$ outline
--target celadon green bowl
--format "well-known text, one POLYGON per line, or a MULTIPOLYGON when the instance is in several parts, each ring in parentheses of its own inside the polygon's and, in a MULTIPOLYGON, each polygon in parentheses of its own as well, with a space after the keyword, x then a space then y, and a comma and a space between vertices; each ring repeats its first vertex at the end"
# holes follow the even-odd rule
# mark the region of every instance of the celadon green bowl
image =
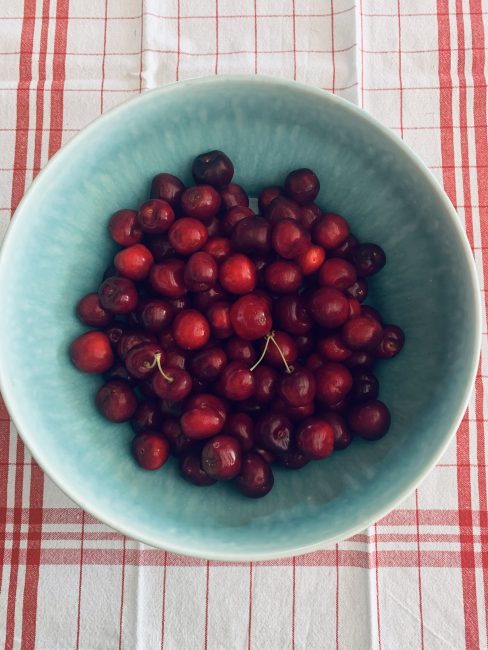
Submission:
POLYGON ((174 552, 206 558, 238 561, 273 558, 306 552, 364 529, 406 497, 432 468, 452 438, 466 408, 477 365, 480 345, 480 304, 474 262, 460 221, 444 192, 416 155, 386 128, 348 102, 306 85, 262 77, 232 76, 185 81, 143 94, 102 116, 73 139, 49 162, 27 193, 17 211, 2 248, 0 266, 0 385, 9 411, 25 443, 46 473, 75 501, 100 520, 131 537, 174 552), (123 207, 137 207, 147 196, 151 176, 162 171, 173 172, 190 184, 190 165, 195 154, 212 149, 225 150, 236 166, 235 180, 256 195, 263 186, 277 184, 295 167, 315 169, 323 185, 317 201, 322 208, 345 215, 360 240, 378 242, 387 252, 387 267, 370 282, 370 300, 389 322, 400 324, 407 334, 403 354, 378 366, 382 397, 392 411, 392 427, 384 439, 373 443, 357 440, 347 449, 295 472, 276 468, 273 492, 261 500, 247 500, 230 484, 221 483, 202 490, 181 480, 173 460, 158 472, 139 470, 129 452, 131 425, 114 425, 100 418, 94 406, 94 395, 101 378, 78 373, 68 360, 68 345, 83 330, 73 311, 79 298, 97 287, 115 249, 106 231, 109 214, 123 207))

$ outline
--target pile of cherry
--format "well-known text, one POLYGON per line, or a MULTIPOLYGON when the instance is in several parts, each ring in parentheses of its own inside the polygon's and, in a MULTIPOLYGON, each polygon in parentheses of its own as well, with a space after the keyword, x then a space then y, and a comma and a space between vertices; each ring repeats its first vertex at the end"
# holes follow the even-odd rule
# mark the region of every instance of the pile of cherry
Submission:
POLYGON ((179 459, 181 476, 200 487, 231 478, 246 496, 262 497, 273 488, 273 462, 294 470, 348 446, 354 434, 371 441, 382 437, 391 425, 387 405, 378 400, 379 385, 372 368, 377 360, 393 358, 403 347, 404 335, 399 326, 384 324, 378 311, 362 303, 368 295, 367 279, 386 265, 383 249, 372 243, 358 243, 343 216, 323 212, 314 202, 321 188, 316 174, 307 168, 289 173, 283 187, 265 187, 259 197, 259 215, 249 208, 249 198, 242 187, 232 182, 234 166, 224 152, 214 151, 196 156, 191 169, 196 185, 187 188, 177 177, 163 172, 152 180, 150 198, 136 211, 124 208, 111 216, 108 227, 112 239, 121 246, 97 291, 82 298, 76 308, 80 321, 94 328, 75 339, 70 346, 70 358, 80 371, 103 374, 106 383, 97 391, 96 403, 101 414, 114 423, 130 420, 134 429, 133 454, 143 468, 153 470, 165 464, 171 450, 179 459))

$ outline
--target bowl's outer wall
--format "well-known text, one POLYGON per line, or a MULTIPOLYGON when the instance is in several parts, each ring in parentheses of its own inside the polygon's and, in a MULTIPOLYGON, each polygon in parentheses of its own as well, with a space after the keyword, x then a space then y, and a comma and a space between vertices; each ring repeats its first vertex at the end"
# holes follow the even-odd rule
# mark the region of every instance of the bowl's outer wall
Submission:
POLYGON ((397 140, 355 109, 323 93, 280 82, 229 79, 225 82, 193 82, 155 91, 106 115, 60 153, 42 174, 21 205, 3 251, 0 273, 0 372, 7 403, 22 434, 37 459, 67 493, 101 519, 141 540, 185 553, 231 559, 285 555, 346 534, 373 521, 408 492, 438 456, 464 407, 478 353, 478 296, 466 244, 444 196, 431 177, 397 140), (317 202, 326 210, 345 214, 359 240, 377 242, 387 251, 387 267, 371 281, 371 299, 388 321, 400 324, 406 332, 406 346, 400 357, 380 365, 381 397, 392 410, 392 430, 376 444, 357 441, 349 448, 296 473, 277 470, 274 490, 263 500, 245 500, 228 484, 199 490, 179 479, 173 461, 162 472, 144 472, 136 467, 127 449, 132 436, 130 425, 111 425, 96 413, 93 397, 101 379, 75 372, 66 354, 70 341, 83 330, 73 313, 78 298, 97 287, 115 249, 107 234, 107 217, 121 207, 135 207, 147 197, 151 176, 169 170, 190 183, 189 168, 195 154, 213 148, 225 150, 236 166, 235 180, 255 194, 265 185, 280 183, 291 169, 304 166, 315 169, 323 185, 317 202))

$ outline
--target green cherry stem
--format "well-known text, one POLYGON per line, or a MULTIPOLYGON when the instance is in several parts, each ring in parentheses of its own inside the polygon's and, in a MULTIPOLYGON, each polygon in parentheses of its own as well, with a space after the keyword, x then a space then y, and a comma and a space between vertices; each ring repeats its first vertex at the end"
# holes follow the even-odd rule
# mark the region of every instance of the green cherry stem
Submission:
POLYGON ((149 369, 153 368, 157 366, 159 371, 164 378, 164 379, 170 383, 174 382, 174 378, 171 377, 166 374, 165 373, 162 368, 161 363, 161 353, 157 353, 154 355, 154 359, 152 363, 146 362, 144 364, 145 367, 149 369))
POLYGON ((268 333, 265 337, 265 345, 260 357, 259 358, 250 369, 250 371, 254 371, 257 367, 262 361, 263 360, 268 348, 269 344, 270 341, 272 337, 272 333, 268 333))
POLYGON ((286 374, 291 374, 292 370, 288 364, 281 349, 275 339, 273 335, 271 333, 270 338, 271 340, 277 349, 282 359, 286 369, 286 374))

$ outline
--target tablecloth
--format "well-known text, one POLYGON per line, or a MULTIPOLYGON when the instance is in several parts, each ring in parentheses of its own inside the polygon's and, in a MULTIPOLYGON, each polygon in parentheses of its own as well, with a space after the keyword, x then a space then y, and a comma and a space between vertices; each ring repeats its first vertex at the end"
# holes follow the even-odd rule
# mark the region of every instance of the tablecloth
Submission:
MULTIPOLYGON (((191 559, 144 546, 109 529, 78 508, 40 471, 17 435, 3 404, 0 408, 0 647, 56 649, 267 649, 434 649, 487 648, 488 525, 485 435, 487 428, 487 329, 474 393, 455 439, 431 475, 397 509, 359 535, 309 555, 284 560, 230 565, 191 559)), ((27 0, 0 0, 0 238, 24 192, 51 155, 86 124, 113 106, 148 89, 188 77, 235 72, 265 74, 301 80, 336 93, 363 107, 402 137, 418 153, 443 184, 464 225, 475 256, 485 306, 486 249, 488 245, 488 164, 486 63, 488 0, 27 0)))

